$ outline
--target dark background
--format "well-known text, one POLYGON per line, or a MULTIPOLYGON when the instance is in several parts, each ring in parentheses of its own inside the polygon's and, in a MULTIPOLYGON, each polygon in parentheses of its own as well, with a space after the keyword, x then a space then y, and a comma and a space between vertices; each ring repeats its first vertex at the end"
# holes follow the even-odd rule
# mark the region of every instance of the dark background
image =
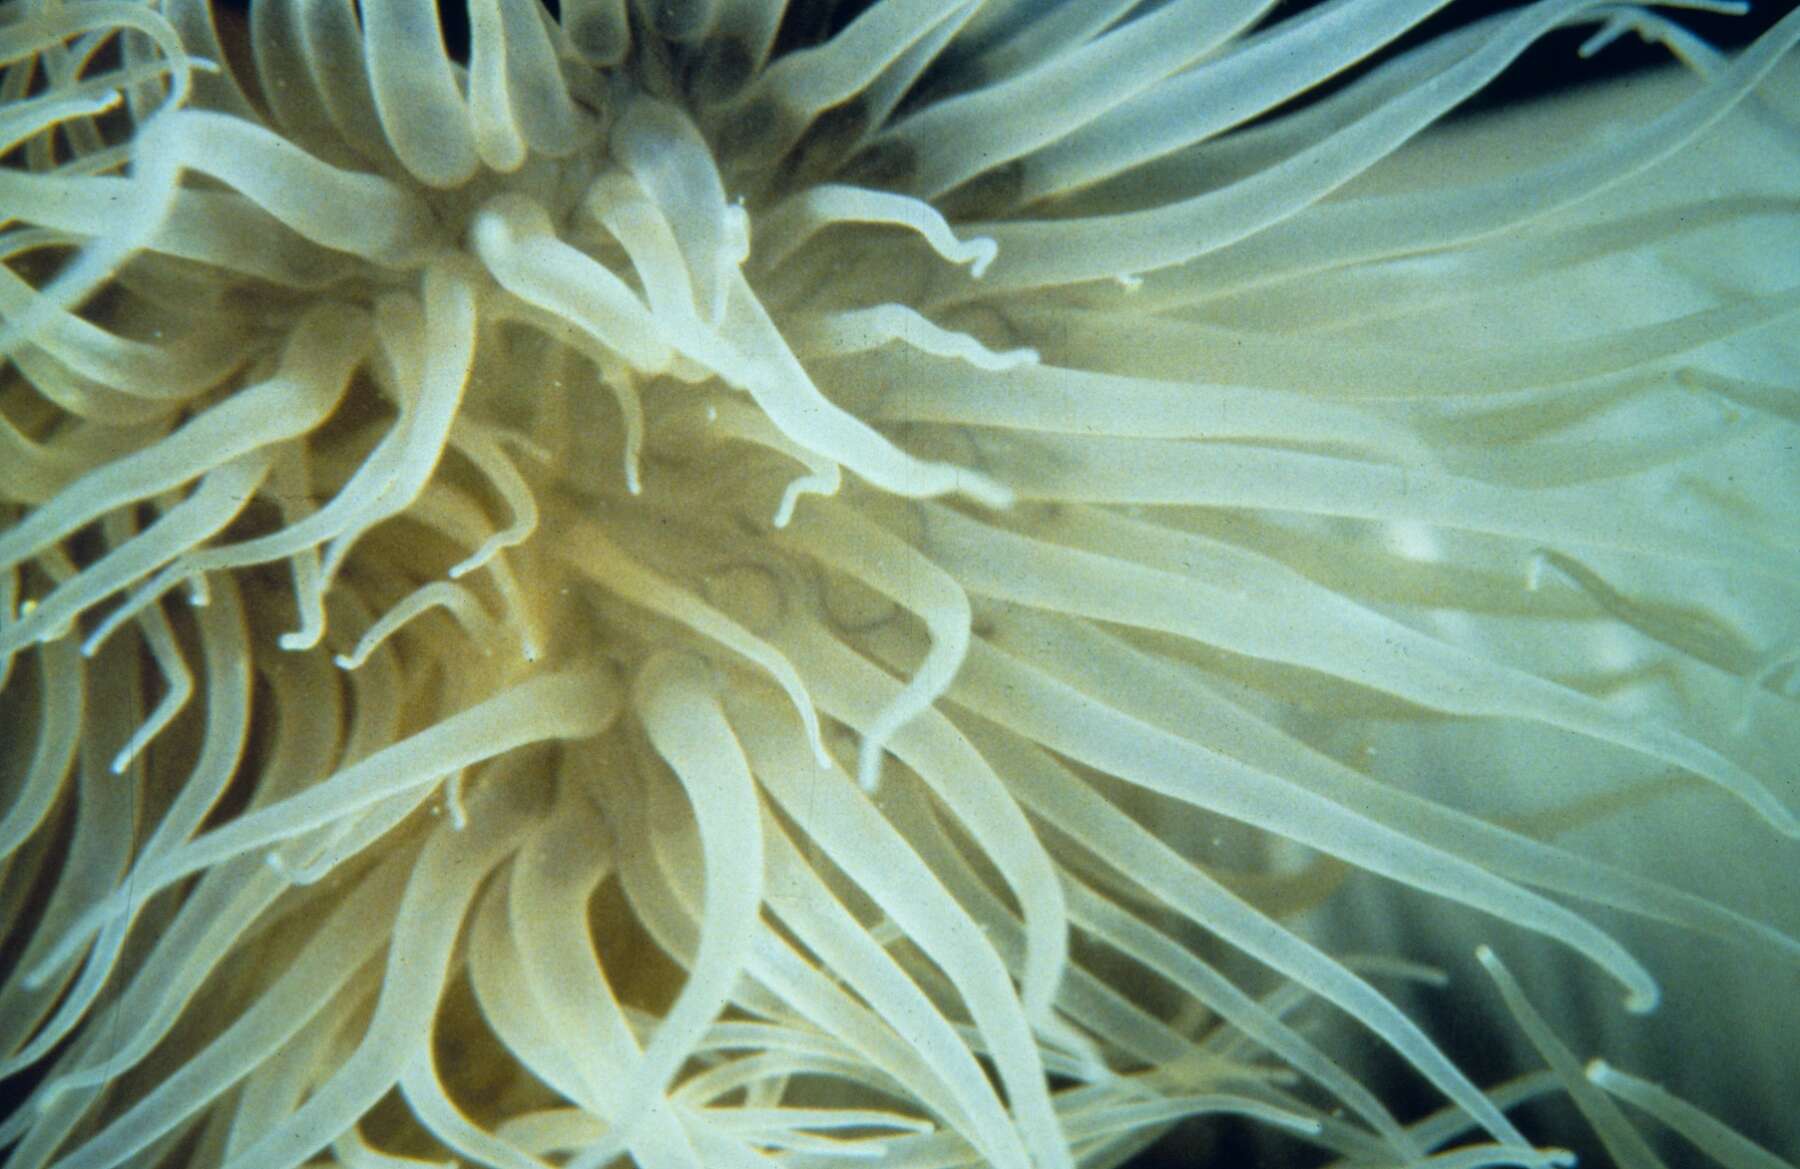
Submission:
MULTIPOLYGON (((1621 38, 1593 59, 1581 61, 1575 51, 1588 34, 1581 30, 1567 30, 1547 36, 1492 86, 1466 106, 1463 113, 1535 99, 1564 89, 1667 64, 1670 55, 1660 46, 1643 44, 1634 37, 1621 38)), ((1792 7, 1791 0, 1752 0, 1750 13, 1740 17, 1693 10, 1662 9, 1717 48, 1742 47, 1792 7)), ((871 0, 789 0, 789 15, 784 27, 784 41, 811 40, 822 28, 829 33, 840 29, 871 4, 871 0)), ((1517 0, 1449 0, 1444 11, 1423 23, 1373 63, 1487 15, 1525 6, 1517 0)), ((454 55, 465 56, 468 38, 466 10, 461 0, 438 0, 446 42, 454 55)), ((1315 6, 1318 0, 1282 0, 1265 23, 1278 22, 1315 6)), ((215 0, 215 7, 245 10, 250 0, 215 0)), ((1042 0, 1045 10, 1082 0, 1042 0)), ((559 10, 558 0, 544 0, 553 13, 559 10)), ((1346 75, 1346 80, 1360 74, 1361 68, 1346 75)))

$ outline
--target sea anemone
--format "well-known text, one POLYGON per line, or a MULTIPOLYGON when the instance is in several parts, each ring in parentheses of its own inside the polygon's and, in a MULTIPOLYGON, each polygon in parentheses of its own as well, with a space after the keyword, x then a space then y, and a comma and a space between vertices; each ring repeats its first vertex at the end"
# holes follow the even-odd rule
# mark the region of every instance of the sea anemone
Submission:
POLYGON ((1530 1100, 1571 1100, 1602 1154, 1631 1169, 1699 1155, 1742 1169, 1792 1156, 1800 949, 1796 316, 1800 150, 1791 14, 1730 55, 1655 12, 1606 0, 1543 0, 1392 50, 1448 0, 1338 0, 1277 20, 1274 0, 885 0, 868 6, 716 0, 467 0, 467 51, 447 49, 433 0, 254 0, 246 21, 203 0, 12 0, 0 15, 0 681, 0 1067, 15 1100, 0 1129, 8 1169, 477 1165, 506 1169, 1118 1166, 1182 1119, 1195 1146, 1363 1167, 1563 1164, 1576 1125, 1531 1132, 1530 1100), (1540 42, 1573 28, 1664 43, 1680 64, 1661 79, 1508 117, 1439 125, 1540 42))

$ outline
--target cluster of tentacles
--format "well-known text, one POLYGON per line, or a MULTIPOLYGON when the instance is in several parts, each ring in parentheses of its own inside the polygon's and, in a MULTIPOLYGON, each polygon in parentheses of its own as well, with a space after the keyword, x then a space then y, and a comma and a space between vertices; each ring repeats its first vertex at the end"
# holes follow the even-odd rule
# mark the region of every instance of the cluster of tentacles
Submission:
POLYGON ((1183 1117, 1235 1116, 1358 1167, 1557 1164, 1507 1113, 1532 1096, 1569 1094, 1621 1166, 1650 1167, 1665 1128, 1735 1169, 1774 1158, 1645 1075, 1581 1060, 1511 974, 1565 951, 1651 1009, 1659 977, 1618 934, 1634 918, 1717 938, 1792 992, 1800 925, 1781 885, 1765 913, 1555 839, 1578 825, 1688 799, 1731 824, 1729 850, 1786 873, 1796 858, 1797 435, 1794 256, 1800 118, 1765 81, 1800 36, 1798 14, 1728 58, 1655 13, 1605 0, 1543 0, 1395 56, 1297 113, 1261 118, 1407 34, 1446 0, 1337 0, 1273 23, 1268 0, 886 0, 853 13, 775 1, 469 0, 467 59, 447 53, 430 0, 256 0, 246 20, 197 0, 13 0, 0 33, 0 1053, 7 1169, 467 1165, 514 1169, 1115 1165, 1183 1117), (1550 1070, 1477 1085, 1398 1001, 1405 984, 1438 978, 1401 949, 1332 936, 1330 906, 1355 877, 1430 895, 1475 929, 1513 1027, 1550 1070), (1412 142, 1549 34, 1577 25, 1666 41, 1686 70, 1609 107, 1412 142), (1376 1044, 1432 1088, 1442 1110, 1410 1116, 1362 1066, 1376 1044))

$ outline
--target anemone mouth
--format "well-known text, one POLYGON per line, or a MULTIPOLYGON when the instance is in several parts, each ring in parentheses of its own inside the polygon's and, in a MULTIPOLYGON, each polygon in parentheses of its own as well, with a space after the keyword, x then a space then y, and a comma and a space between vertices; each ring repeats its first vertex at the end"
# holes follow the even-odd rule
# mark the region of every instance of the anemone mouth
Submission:
POLYGON ((1792 247, 1797 109, 1770 77, 1800 35, 1798 14, 1726 57, 1656 13, 1583 0, 1546 0, 1401 53, 1305 109, 1254 122, 1411 31, 1442 4, 1346 0, 1265 27, 1266 3, 875 5, 807 34, 814 12, 765 3, 469 0, 469 54, 453 61, 423 0, 271 0, 253 5, 241 46, 200 0, 21 2, 0 19, 0 719, 28 731, 0 742, 0 1076, 28 1086, 0 1133, 7 1169, 469 1163, 513 1167, 1118 1165, 1177 1119, 1236 1117, 1356 1166, 1557 1164, 1509 1114, 1524 1098, 1566 1094, 1622 1167, 1656 1165, 1642 1115, 1733 1168, 1773 1156, 1632 1068, 1629 1040, 1588 1067, 1535 1001, 1560 952, 1648 1012, 1662 992, 1631 919, 1719 939, 1792 979, 1796 590, 1792 247), (1545 1074, 1479 1086, 1388 986, 1437 977, 1341 906, 1370 883, 1422 893, 1459 924, 1545 1074), (1688 74, 1598 105, 1419 138, 1550 33, 1589 25, 1671 44, 1688 74), (1739 866, 1781 893, 1764 905, 1558 839, 1665 807, 1730 828, 1739 866), (1357 1074, 1372 1044, 1430 1088, 1443 1110, 1416 1120, 1357 1074), (1355 1038, 1316 1033, 1311 1012, 1338 1016, 1355 1038))

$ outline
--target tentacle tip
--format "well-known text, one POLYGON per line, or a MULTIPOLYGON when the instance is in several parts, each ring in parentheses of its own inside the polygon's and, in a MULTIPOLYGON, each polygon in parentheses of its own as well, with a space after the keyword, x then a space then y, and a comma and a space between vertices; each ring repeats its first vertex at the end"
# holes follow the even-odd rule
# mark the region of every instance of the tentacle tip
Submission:
POLYGON ((1604 1087, 1606 1082, 1613 1074, 1613 1069, 1604 1059, 1596 1058, 1588 1063, 1584 1070, 1585 1077, 1590 1083, 1604 1087))
POLYGON ((322 632, 321 630, 298 630, 282 634, 278 639, 278 644, 281 649, 289 651, 305 651, 315 648, 322 632))
POLYGON ((1017 501, 1016 494, 1006 485, 976 472, 960 470, 955 474, 954 488, 957 493, 994 510, 1010 510, 1017 501))
POLYGON ((1660 1003, 1660 989, 1652 983, 1632 989, 1627 995, 1624 1004, 1626 1012, 1635 1015, 1645 1015, 1654 1012, 1660 1003))
POLYGON ((1526 591, 1535 593, 1541 589, 1546 573, 1551 566, 1549 550, 1540 548, 1531 553, 1526 570, 1525 585, 1526 591))
POLYGON ((318 870, 307 866, 298 867, 290 866, 276 851, 272 850, 264 855, 264 861, 269 868, 279 879, 292 886, 302 886, 314 884, 322 873, 318 870))
POLYGON ((982 279, 998 255, 998 244, 990 237, 976 237, 966 241, 965 246, 969 254, 969 271, 971 276, 977 279, 982 279))
POLYGON ((1577 49, 1577 57, 1584 61, 1593 58, 1623 35, 1626 29, 1619 24, 1615 18, 1583 42, 1577 49))

